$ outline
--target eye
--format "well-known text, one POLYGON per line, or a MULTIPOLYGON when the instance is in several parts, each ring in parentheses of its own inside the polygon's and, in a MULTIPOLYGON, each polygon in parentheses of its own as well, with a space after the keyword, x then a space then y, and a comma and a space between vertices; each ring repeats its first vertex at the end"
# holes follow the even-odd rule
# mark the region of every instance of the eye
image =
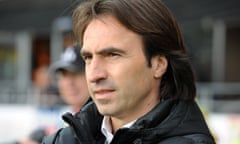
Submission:
POLYGON ((91 60, 92 58, 92 56, 90 55, 82 55, 82 57, 85 62, 91 60))
POLYGON ((108 53, 104 56, 109 57, 115 57, 119 56, 119 54, 117 53, 110 52, 112 53, 108 53))

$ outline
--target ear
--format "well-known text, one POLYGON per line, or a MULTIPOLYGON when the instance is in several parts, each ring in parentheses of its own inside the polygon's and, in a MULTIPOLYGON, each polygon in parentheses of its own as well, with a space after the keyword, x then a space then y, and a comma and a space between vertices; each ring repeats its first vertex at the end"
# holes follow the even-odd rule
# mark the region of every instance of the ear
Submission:
POLYGON ((168 62, 166 57, 164 56, 158 55, 152 58, 152 66, 153 74, 154 78, 158 79, 162 77, 167 70, 168 62))

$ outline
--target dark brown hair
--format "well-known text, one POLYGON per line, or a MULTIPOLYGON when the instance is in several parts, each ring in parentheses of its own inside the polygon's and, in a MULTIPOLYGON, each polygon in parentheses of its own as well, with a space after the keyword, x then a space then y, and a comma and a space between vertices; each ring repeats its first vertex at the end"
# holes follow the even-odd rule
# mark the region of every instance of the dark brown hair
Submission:
POLYGON ((105 15, 105 14, 114 16, 117 20, 127 28, 132 31, 142 36, 144 47, 144 53, 146 57, 148 64, 151 68, 151 58, 157 55, 165 56, 168 61, 168 68, 161 81, 160 90, 160 98, 189 99, 194 99, 196 95, 196 88, 194 74, 191 66, 189 60, 184 44, 182 35, 178 25, 174 17, 164 3, 160 0, 88 0, 88 1, 81 3, 75 10, 72 17, 73 21, 73 30, 75 34, 81 45, 82 45, 84 32, 90 21, 100 15, 105 15))

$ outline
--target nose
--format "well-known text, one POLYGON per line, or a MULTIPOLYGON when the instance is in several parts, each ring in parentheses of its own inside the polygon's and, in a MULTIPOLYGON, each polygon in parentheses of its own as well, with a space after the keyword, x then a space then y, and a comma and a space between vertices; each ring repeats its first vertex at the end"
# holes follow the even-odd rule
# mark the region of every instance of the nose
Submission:
POLYGON ((86 66, 86 76, 88 81, 92 83, 97 83, 107 78, 107 74, 104 64, 100 59, 94 58, 92 59, 90 64, 86 66))

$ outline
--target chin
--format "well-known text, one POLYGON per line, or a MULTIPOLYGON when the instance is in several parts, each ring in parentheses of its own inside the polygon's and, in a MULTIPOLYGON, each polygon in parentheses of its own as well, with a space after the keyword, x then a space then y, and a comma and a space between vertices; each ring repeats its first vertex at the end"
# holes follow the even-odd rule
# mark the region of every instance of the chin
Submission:
POLYGON ((106 111, 99 111, 100 114, 106 116, 112 116, 113 115, 112 112, 106 111))
POLYGON ((105 115, 107 116, 112 114, 111 110, 110 112, 111 108, 109 106, 105 105, 104 106, 100 105, 97 104, 97 108, 100 114, 105 115))

